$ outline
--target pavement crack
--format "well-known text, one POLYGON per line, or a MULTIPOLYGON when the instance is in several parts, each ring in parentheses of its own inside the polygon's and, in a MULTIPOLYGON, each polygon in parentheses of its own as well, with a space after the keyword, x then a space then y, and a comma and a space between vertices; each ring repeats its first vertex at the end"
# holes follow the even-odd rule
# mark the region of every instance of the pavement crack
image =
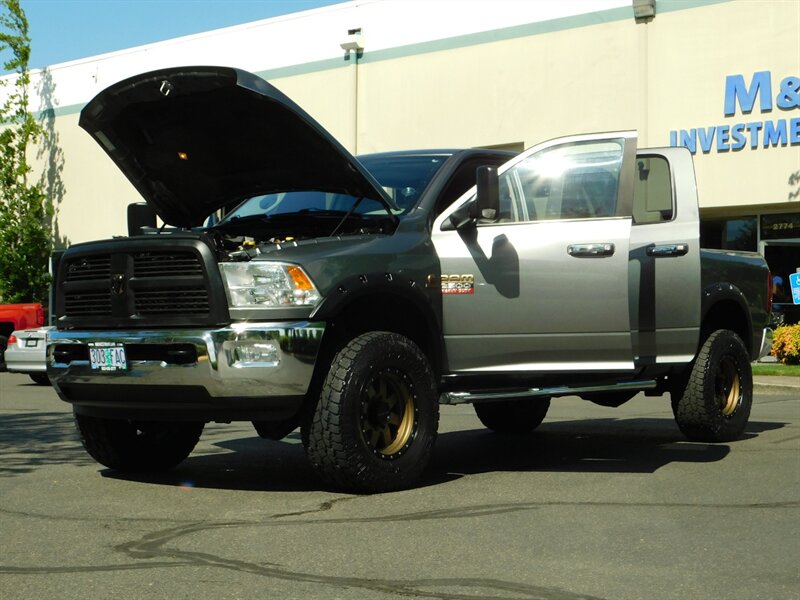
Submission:
POLYGON ((356 499, 356 496, 348 496, 325 501, 315 508, 306 510, 287 513, 281 513, 273 515, 271 518, 278 519, 282 518, 300 516, 325 512, 331 510, 334 506, 343 502, 356 499))

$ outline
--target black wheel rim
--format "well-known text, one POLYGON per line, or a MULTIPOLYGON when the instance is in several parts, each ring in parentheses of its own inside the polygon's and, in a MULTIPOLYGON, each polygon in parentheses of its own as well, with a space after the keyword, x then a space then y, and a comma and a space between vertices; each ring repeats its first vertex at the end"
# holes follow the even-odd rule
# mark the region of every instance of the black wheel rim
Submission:
POLYGON ((724 357, 720 362, 715 375, 714 388, 716 401, 722 415, 728 417, 734 414, 741 401, 741 385, 739 373, 734 360, 730 357, 724 357))
POLYGON ((360 426, 363 440, 367 447, 378 457, 391 460, 403 454, 412 443, 417 427, 417 410, 411 382, 405 374, 396 369, 386 368, 373 375, 364 387, 361 397, 360 426))

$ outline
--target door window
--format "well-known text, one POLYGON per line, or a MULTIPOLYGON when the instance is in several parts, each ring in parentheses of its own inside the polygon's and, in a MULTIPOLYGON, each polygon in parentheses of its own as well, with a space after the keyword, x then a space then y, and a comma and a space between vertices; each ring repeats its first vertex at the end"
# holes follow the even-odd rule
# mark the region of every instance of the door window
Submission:
POLYGON ((664 157, 656 156, 641 156, 637 158, 637 171, 634 181, 633 216, 634 224, 646 224, 663 222, 673 220, 673 201, 671 177, 668 161, 664 157))
POLYGON ((530 221, 564 219, 588 219, 612 217, 616 214, 620 173, 623 160, 624 140, 607 140, 578 142, 548 147, 524 159, 500 175, 500 221, 530 221))

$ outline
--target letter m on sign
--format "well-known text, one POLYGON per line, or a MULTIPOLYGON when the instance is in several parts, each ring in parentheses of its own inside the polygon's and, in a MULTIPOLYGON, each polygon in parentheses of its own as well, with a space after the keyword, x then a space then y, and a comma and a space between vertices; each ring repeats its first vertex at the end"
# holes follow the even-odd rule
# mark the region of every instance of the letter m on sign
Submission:
POLYGON ((756 99, 760 95, 760 111, 764 112, 772 110, 771 75, 769 71, 754 72, 749 88, 746 84, 743 75, 739 74, 726 76, 724 110, 725 117, 735 115, 737 100, 743 114, 749 114, 753 109, 756 99))

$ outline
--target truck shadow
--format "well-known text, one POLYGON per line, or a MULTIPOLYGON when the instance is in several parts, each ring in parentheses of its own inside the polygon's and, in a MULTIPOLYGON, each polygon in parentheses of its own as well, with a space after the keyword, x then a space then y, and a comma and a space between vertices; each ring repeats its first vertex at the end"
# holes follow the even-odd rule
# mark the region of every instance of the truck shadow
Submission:
MULTIPOLYGON (((526 435, 503 435, 480 429, 440 433, 431 462, 418 487, 435 486, 469 475, 494 472, 652 473, 664 466, 674 463, 709 463, 722 460, 730 453, 732 444, 738 444, 763 432, 784 427, 784 423, 751 422, 742 441, 724 445, 687 442, 670 419, 606 419, 545 423, 536 432, 526 435)), ((108 470, 101 471, 104 477, 145 483, 215 489, 299 492, 326 490, 306 460, 299 433, 295 431, 278 443, 253 436, 215 440, 168 473, 123 474, 108 470)))
POLYGON ((28 473, 45 466, 70 464, 75 465, 88 465, 94 462, 83 449, 71 413, 56 412, 0 414, 0 478, 11 477, 28 473))

